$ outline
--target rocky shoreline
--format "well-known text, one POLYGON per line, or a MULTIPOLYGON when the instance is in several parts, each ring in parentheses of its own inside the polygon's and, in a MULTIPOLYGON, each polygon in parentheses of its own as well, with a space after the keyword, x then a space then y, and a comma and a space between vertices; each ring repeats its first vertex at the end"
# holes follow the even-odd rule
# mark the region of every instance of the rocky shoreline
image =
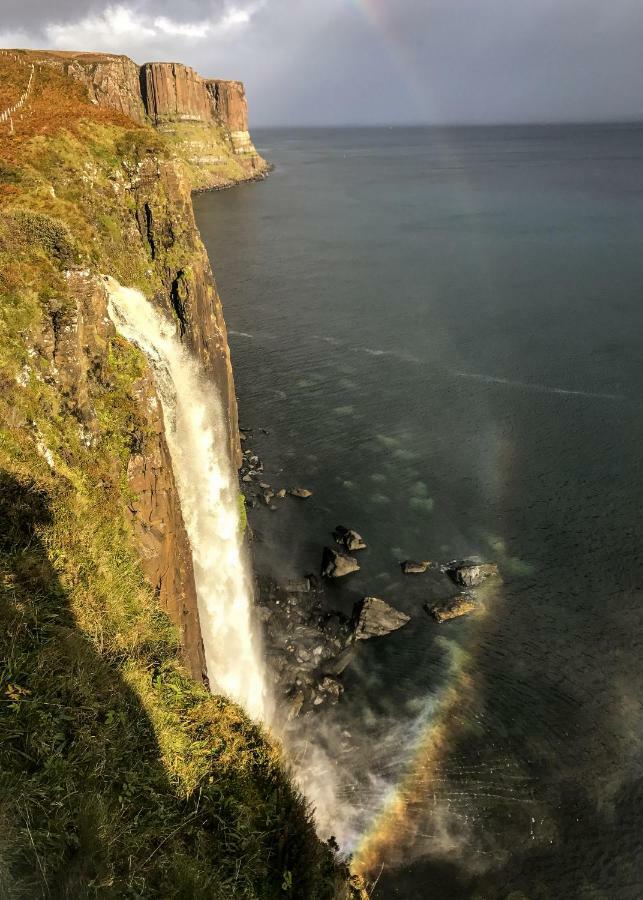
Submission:
MULTIPOLYGON (((296 579, 279 577, 270 566, 255 566, 255 603, 262 626, 265 650, 271 674, 278 713, 286 723, 302 716, 313 715, 322 708, 338 703, 344 694, 343 674, 359 652, 359 646, 364 640, 381 639, 407 625, 415 615, 410 615, 381 598, 366 596, 354 601, 351 614, 334 609, 327 586, 344 579, 349 583, 351 574, 360 570, 360 561, 353 555, 367 548, 367 541, 353 528, 329 524, 328 534, 334 539, 320 549, 321 566, 318 572, 306 572, 296 579)), ((435 596, 436 585, 439 598, 419 604, 417 614, 429 623, 432 618, 438 625, 474 612, 482 607, 475 591, 488 580, 500 581, 500 572, 496 564, 474 558, 437 564, 427 561, 404 560, 399 563, 403 575, 417 585, 416 579, 430 577, 433 590, 426 593, 435 596)), ((249 517, 248 540, 253 543, 253 509, 266 508, 278 514, 284 503, 308 501, 314 494, 309 488, 273 485, 264 470, 264 462, 248 445, 255 430, 241 427, 243 454, 239 477, 240 488, 249 517)), ((268 429, 255 429, 269 435, 268 429)))

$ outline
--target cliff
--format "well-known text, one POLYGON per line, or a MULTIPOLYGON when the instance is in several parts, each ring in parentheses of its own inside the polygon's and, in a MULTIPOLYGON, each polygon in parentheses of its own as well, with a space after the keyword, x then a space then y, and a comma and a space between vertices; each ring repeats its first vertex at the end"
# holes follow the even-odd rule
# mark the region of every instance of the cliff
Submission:
MULTIPOLYGON (((0 765, 0 893, 13 898, 52 896, 239 897, 270 899, 289 895, 310 900, 349 896, 346 872, 316 837, 305 804, 290 783, 279 750, 233 703, 207 693, 202 684, 203 662, 190 553, 167 450, 159 402, 145 358, 113 331, 100 274, 104 272, 140 289, 173 319, 178 333, 207 368, 227 407, 231 456, 239 455, 233 378, 220 299, 193 217, 190 198, 198 167, 186 160, 179 135, 153 128, 140 89, 140 70, 122 57, 20 52, 0 54, 0 111, 24 94, 32 65, 36 73, 25 104, 0 130, 0 491, 0 765)), ((224 133, 216 120, 177 124, 224 133)), ((253 167, 239 164, 234 177, 248 178, 253 167)), ((238 159, 227 136, 228 159, 238 159)))
POLYGON ((175 159, 184 165, 187 179, 195 190, 222 187, 240 181, 262 177, 270 168, 257 152, 249 135, 247 104, 244 87, 241 82, 202 78, 193 68, 177 63, 146 63, 140 67, 127 57, 117 55, 45 51, 34 53, 17 52, 23 62, 34 62, 40 71, 45 66, 58 69, 86 88, 88 98, 95 107, 118 111, 140 125, 149 123, 163 131, 175 159))

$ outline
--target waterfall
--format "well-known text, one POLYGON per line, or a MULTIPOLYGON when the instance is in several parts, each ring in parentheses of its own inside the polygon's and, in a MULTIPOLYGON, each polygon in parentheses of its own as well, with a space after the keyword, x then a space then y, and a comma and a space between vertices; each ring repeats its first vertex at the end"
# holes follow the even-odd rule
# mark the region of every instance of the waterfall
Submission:
POLYGON ((227 431, 222 404, 216 386, 206 378, 200 365, 179 341, 173 323, 161 314, 139 291, 121 286, 106 275, 109 314, 119 333, 144 353, 153 369, 164 416, 165 430, 184 520, 192 551, 200 620, 208 673, 212 688, 239 702, 252 717, 263 720, 267 718, 267 700, 260 642, 253 621, 252 587, 241 545, 238 484, 229 458, 227 431))

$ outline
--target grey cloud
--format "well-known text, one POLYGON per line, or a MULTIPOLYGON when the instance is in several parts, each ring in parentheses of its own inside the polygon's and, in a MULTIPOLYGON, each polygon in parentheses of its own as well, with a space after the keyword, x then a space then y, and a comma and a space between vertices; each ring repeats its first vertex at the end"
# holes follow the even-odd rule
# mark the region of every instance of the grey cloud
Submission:
MULTIPOLYGON (((643 44, 643 4, 636 0, 462 0, 267 0, 245 27, 203 40, 163 36, 138 41, 132 34, 114 36, 112 51, 129 53, 139 60, 172 57, 192 65, 207 75, 244 79, 247 85, 254 123, 358 123, 543 121, 643 117, 643 84, 640 48, 643 44)), ((44 12, 37 0, 5 0, 2 27, 23 30, 31 39, 46 33, 47 20, 74 22, 106 9, 105 0, 57 0, 54 11, 44 12)), ((226 8, 250 6, 250 0, 231 2, 212 0, 119 0, 120 4, 149 19, 163 15, 184 23, 219 17, 226 8)))

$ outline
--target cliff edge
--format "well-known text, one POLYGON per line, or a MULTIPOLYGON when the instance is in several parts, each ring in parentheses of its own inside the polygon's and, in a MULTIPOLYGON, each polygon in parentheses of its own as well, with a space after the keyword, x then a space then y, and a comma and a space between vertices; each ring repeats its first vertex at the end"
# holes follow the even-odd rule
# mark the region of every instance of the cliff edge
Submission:
POLYGON ((317 838, 306 805, 291 783, 278 747, 237 706, 206 691, 191 555, 168 454, 159 400, 146 358, 114 332, 100 273, 141 290, 173 321, 178 335, 200 359, 219 390, 227 411, 229 451, 234 460, 239 452, 234 385, 221 302, 192 214, 190 190, 207 180, 218 185, 253 176, 262 165, 255 154, 235 150, 230 124, 245 124, 232 94, 208 88, 213 120, 174 120, 173 115, 193 115, 202 89, 186 98, 175 81, 176 99, 150 113, 141 69, 123 57, 19 51, 0 53, 0 455, 0 783, 0 894, 9 898, 119 896, 328 900, 351 896, 347 871, 317 838), (209 140, 220 143, 225 162, 194 163, 185 149, 203 130, 209 140))
POLYGON ((270 168, 256 151, 249 133, 247 102, 243 82, 203 78, 194 69, 179 63, 150 62, 139 66, 126 56, 58 51, 5 51, 14 54, 16 64, 35 64, 37 74, 46 66, 56 68, 85 87, 90 102, 100 108, 115 110, 140 125, 152 124, 165 134, 176 158, 185 165, 191 188, 201 190, 227 186, 241 181, 262 178, 270 168))

